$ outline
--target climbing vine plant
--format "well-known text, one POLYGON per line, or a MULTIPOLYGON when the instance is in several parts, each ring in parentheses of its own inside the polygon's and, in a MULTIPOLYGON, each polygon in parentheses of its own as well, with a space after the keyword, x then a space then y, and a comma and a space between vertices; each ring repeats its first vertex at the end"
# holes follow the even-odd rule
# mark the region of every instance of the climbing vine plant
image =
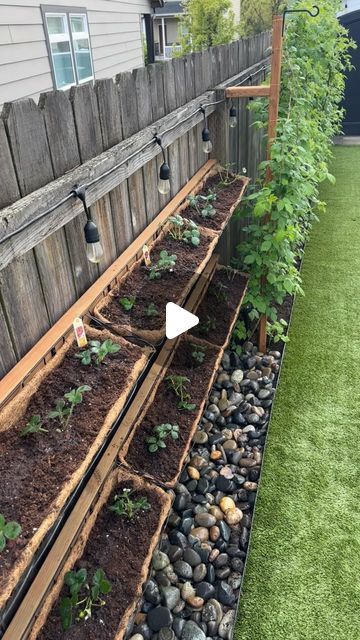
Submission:
MULTIPOLYGON (((260 165, 260 177, 254 191, 247 197, 240 216, 250 216, 250 222, 246 228, 248 240, 237 247, 238 255, 237 261, 249 271, 250 279, 246 302, 251 307, 250 318, 255 320, 265 312, 271 322, 276 322, 277 315, 274 303, 281 304, 287 294, 302 292, 300 275, 296 266, 309 231, 318 214, 324 210, 324 205, 319 198, 319 185, 326 179, 335 182, 328 168, 332 156, 331 145, 333 136, 340 133, 343 111, 340 105, 344 94, 346 71, 351 68, 351 48, 355 46, 349 39, 347 32, 339 23, 336 16, 341 4, 336 0, 319 0, 320 16, 311 20, 306 14, 294 14, 287 19, 284 46, 280 107, 276 141, 272 147, 270 161, 260 165), (272 179, 266 184, 265 176, 268 165, 271 170, 272 179), (268 214, 268 221, 264 222, 264 214, 268 214)), ((256 114, 254 126, 267 129, 268 103, 263 100, 256 100, 250 103, 250 109, 256 114)), ((312 3, 296 0, 292 4, 292 8, 311 8, 312 3)))

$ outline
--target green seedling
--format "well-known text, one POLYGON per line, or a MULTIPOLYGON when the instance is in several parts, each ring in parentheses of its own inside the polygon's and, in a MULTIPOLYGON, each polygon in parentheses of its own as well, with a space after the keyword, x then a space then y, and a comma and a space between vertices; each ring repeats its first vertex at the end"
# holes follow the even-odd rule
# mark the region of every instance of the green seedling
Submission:
POLYGON ((17 522, 13 521, 6 522, 5 517, 0 512, 0 554, 5 548, 8 540, 16 540, 21 533, 21 526, 17 522))
POLYGON ((200 242, 200 231, 198 225, 194 222, 182 217, 182 216, 178 214, 170 217, 169 220, 170 224, 169 233, 171 237, 178 241, 182 241, 188 244, 191 244, 195 246, 199 246, 200 242))
POLYGON ((75 355, 75 357, 81 359, 81 363, 84 365, 90 365, 94 359, 94 362, 98 365, 102 363, 108 354, 109 355, 114 354, 119 352, 121 348, 118 344, 114 343, 111 339, 108 339, 103 342, 97 341, 90 341, 89 344, 90 348, 75 355))
POLYGON ((167 271, 171 272, 175 266, 177 258, 177 256, 168 254, 167 250, 162 250, 160 253, 160 257, 156 265, 153 265, 150 269, 149 273, 149 277, 151 280, 158 279, 162 278, 162 273, 167 271))
POLYGON ((209 287, 209 293, 210 293, 215 296, 218 302, 227 302, 228 300, 228 287, 222 283, 220 282, 215 285, 211 287, 209 287))
POLYGON ((75 622, 84 622, 92 617, 94 607, 103 607, 106 603, 102 596, 107 595, 113 587, 106 577, 104 570, 100 568, 94 573, 91 584, 89 583, 86 569, 80 569, 77 571, 70 571, 65 574, 64 584, 68 589, 69 595, 61 599, 60 604, 60 617, 63 630, 65 631, 69 630, 73 623, 75 617, 75 622))
POLYGON ((233 174, 233 166, 230 162, 230 164, 225 164, 224 167, 219 168, 219 172, 220 180, 219 185, 222 186, 228 186, 234 183, 238 178, 238 176, 233 174))
POLYGON ((131 310, 135 305, 136 301, 136 297, 134 296, 130 296, 128 297, 123 297, 119 299, 120 304, 126 312, 131 311, 131 310))
POLYGON ((179 438, 179 426, 167 423, 165 424, 158 425, 153 428, 153 435, 146 438, 146 442, 148 446, 148 451, 151 453, 155 453, 162 449, 166 449, 166 444, 165 440, 167 437, 171 437, 171 439, 176 440, 179 438))
POLYGON ((121 495, 115 495, 113 504, 108 508, 119 516, 128 518, 128 519, 132 520, 136 514, 140 511, 146 511, 151 509, 151 506, 146 497, 140 497, 134 501, 131 497, 134 492, 129 489, 124 489, 121 495))
POLYGON ((200 335, 207 335, 212 331, 216 329, 216 320, 212 317, 208 315, 205 321, 200 324, 198 330, 200 335))
POLYGON ((154 303, 150 303, 147 308, 146 311, 146 315, 149 317, 153 317, 159 315, 159 313, 154 303))
POLYGON ((40 415, 35 415, 34 414, 20 434, 22 438, 23 437, 32 434, 41 432, 45 433, 49 432, 47 430, 43 428, 42 423, 43 425, 42 420, 40 415))
POLYGON ((60 424, 60 428, 56 430, 60 432, 65 431, 68 426, 76 406, 82 403, 84 393, 90 391, 91 387, 87 385, 83 385, 64 394, 64 398, 57 401, 55 409, 49 412, 48 418, 53 419, 57 419, 60 424))
POLYGON ((196 404, 190 403, 189 404, 189 400, 191 400, 191 396, 186 389, 186 385, 190 383, 190 380, 184 376, 180 376, 172 375, 165 378, 165 382, 167 382, 169 389, 173 391, 177 398, 179 398, 178 405, 179 410, 183 410, 192 411, 196 408, 196 404))
POLYGON ((216 210, 213 206, 212 204, 207 204, 206 206, 201 209, 201 214, 202 218, 207 219, 209 218, 212 219, 216 216, 216 210))
POLYGON ((214 218, 216 215, 216 211, 213 206, 213 202, 215 202, 217 197, 215 193, 210 192, 207 196, 197 195, 199 196, 189 196, 188 203, 191 208, 195 209, 198 214, 203 218, 214 218))
POLYGON ((201 346, 194 344, 190 344, 191 348, 193 349, 191 353, 191 356, 196 363, 200 365, 203 364, 204 360, 205 360, 207 347, 205 346, 201 346))

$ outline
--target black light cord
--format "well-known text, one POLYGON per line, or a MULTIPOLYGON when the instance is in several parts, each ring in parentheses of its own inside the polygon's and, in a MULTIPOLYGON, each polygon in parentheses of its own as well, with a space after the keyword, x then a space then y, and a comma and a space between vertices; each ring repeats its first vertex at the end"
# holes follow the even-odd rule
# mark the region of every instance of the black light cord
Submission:
MULTIPOLYGON (((98 183, 99 181, 108 176, 141 153, 156 142, 159 135, 163 136, 171 132, 200 112, 204 112, 206 107, 214 106, 226 102, 228 98, 224 98, 217 101, 205 104, 201 106, 188 116, 179 122, 165 130, 159 134, 155 134, 154 137, 126 158, 98 176, 94 178, 80 187, 76 187, 66 196, 54 204, 37 216, 33 218, 15 230, 0 238, 0 245, 24 231, 34 224, 40 221, 59 207, 65 204, 76 196, 80 197, 76 191, 85 193, 88 188, 98 183)), ((259 70, 243 79, 237 86, 241 86, 250 80, 254 76, 269 68, 269 65, 264 65, 259 70)), ((89 212, 90 218, 88 217, 91 221, 91 214, 89 212)), ((85 203, 86 210, 89 210, 85 203)))

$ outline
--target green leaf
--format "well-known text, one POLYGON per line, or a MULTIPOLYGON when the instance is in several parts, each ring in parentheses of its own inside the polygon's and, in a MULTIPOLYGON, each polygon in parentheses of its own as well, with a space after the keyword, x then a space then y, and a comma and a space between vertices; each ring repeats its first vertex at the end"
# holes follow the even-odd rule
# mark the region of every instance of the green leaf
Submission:
POLYGON ((5 517, 0 512, 0 532, 2 532, 5 525, 5 517))
POLYGON ((149 444, 148 449, 150 453, 154 453, 158 451, 158 445, 154 443, 155 444, 149 444))
POLYGON ((66 631, 71 627, 72 623, 72 603, 69 597, 65 598, 62 598, 60 602, 60 617, 63 630, 66 631))
POLYGON ((14 521, 7 522, 3 529, 3 533, 7 539, 11 540, 15 540, 20 535, 21 531, 21 527, 18 523, 14 521))
POLYGON ((1 531, 0 534, 0 553, 5 549, 6 543, 6 539, 3 533, 1 531))
POLYGON ((248 265, 250 265, 254 263, 256 259, 256 256, 253 254, 248 254, 244 259, 244 263, 248 265))

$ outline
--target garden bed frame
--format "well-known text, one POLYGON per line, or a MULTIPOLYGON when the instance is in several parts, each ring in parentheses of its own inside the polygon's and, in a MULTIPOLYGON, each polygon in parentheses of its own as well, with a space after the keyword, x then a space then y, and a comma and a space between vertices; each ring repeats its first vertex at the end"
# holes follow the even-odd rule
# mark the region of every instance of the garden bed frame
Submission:
MULTIPOLYGON (((111 439, 91 475, 87 478, 85 487, 60 532, 50 548, 44 561, 40 567, 36 565, 36 574, 34 580, 28 579, 18 584, 15 602, 9 601, 5 609, 3 627, 3 640, 25 640, 28 636, 53 584, 77 541, 81 535, 91 513, 97 503, 104 484, 115 465, 120 450, 125 443, 140 414, 143 404, 152 393, 162 372, 166 368, 180 337, 173 340, 166 340, 154 362, 146 371, 146 377, 137 391, 136 401, 127 406, 119 424, 115 423, 111 439)), ((88 322, 95 307, 124 276, 142 255, 143 244, 150 244, 161 232, 169 217, 177 212, 189 194, 200 189, 209 172, 215 168, 216 160, 209 160, 193 177, 123 253, 8 374, 0 381, 0 409, 4 408, 32 379, 36 373, 45 367, 54 357, 72 331, 72 323, 75 317, 83 317, 84 322, 88 322)), ((208 285, 217 265, 218 255, 209 255, 202 272, 198 274, 198 279, 185 305, 186 309, 191 312, 196 311, 206 292, 208 285)), ((246 187, 247 181, 237 202, 239 204, 246 187)))

